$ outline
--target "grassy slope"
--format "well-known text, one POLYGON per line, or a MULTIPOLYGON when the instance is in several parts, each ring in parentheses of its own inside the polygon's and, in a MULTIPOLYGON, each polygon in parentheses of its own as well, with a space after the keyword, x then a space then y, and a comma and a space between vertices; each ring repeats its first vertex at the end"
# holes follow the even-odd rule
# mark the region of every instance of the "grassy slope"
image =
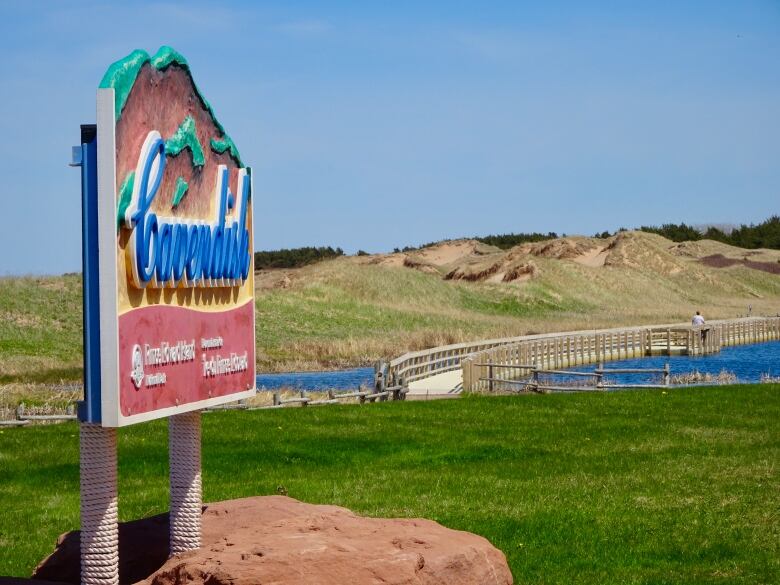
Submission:
POLYGON ((26 381, 55 381, 59 379, 81 379, 82 332, 81 277, 68 275, 59 277, 0 278, 0 384, 20 378, 26 381))
MULTIPOLYGON (((780 385, 764 385, 596 394, 466 398, 462 400, 208 414, 204 419, 203 452, 205 500, 210 501, 281 491, 304 501, 344 505, 366 515, 393 517, 429 517, 450 527, 482 534, 506 553, 517 583, 777 583, 780 578, 780 521, 778 514, 780 439, 780 385)), ((0 431, 0 574, 26 575, 52 547, 58 534, 78 526, 77 426, 73 424, 0 431)), ((120 430, 120 509, 123 520, 164 512, 167 501, 167 451, 165 422, 156 422, 120 430)))
POLYGON ((696 264, 672 274, 650 268, 625 267, 591 268, 569 262, 540 257, 533 260, 540 268, 541 277, 519 285, 443 281, 439 276, 405 268, 362 264, 353 258, 345 258, 305 268, 294 275, 290 288, 258 291, 258 326, 259 364, 266 369, 300 368, 365 363, 383 356, 396 356, 408 350, 484 337, 634 324, 687 320, 695 310, 702 309, 708 318, 733 317, 746 312, 747 304, 752 304, 756 313, 774 314, 780 311, 780 277, 739 266, 726 269, 712 269, 696 264))
MULTIPOLYGON (((534 256, 541 276, 523 284, 493 284, 443 281, 439 276, 401 267, 371 265, 363 258, 341 258, 290 272, 293 280, 288 288, 259 288, 257 292, 257 317, 258 364, 261 370, 308 369, 366 364, 381 357, 393 357, 409 350, 472 339, 548 331, 686 320, 695 309, 702 309, 708 318, 737 316, 751 303, 756 313, 780 313, 780 277, 740 266, 724 269, 707 268, 681 257, 670 257, 666 250, 671 243, 655 235, 645 234, 628 239, 627 258, 640 264, 642 268, 627 266, 591 268, 570 262, 534 256)), ((81 359, 81 316, 80 279, 75 276, 43 278, 0 278, 0 383, 79 380, 81 359)))

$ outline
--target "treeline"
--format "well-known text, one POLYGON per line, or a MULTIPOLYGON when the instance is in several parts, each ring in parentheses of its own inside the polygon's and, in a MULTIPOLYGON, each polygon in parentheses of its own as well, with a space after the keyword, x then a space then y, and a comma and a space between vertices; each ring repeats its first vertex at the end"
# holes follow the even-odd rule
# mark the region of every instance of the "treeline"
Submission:
MULTIPOLYGON (((500 234, 484 236, 474 236, 468 239, 474 240, 503 249, 509 249, 513 247, 524 243, 541 241, 558 238, 560 236, 555 232, 550 232, 546 234, 538 233, 522 233, 500 234)), ((453 241, 452 239, 438 240, 440 241, 431 242, 417 246, 406 246, 402 248, 393 248, 394 253, 414 251, 453 241)), ((566 233, 561 235, 566 238, 566 233)))
POLYGON ((538 233, 518 233, 506 234, 490 235, 482 237, 475 237, 474 239, 483 243, 497 247, 501 249, 508 249, 524 243, 535 242, 558 238, 557 232, 550 232, 546 234, 538 233))
MULTIPOLYGON (((642 226, 638 229, 645 232, 654 233, 676 242, 693 241, 704 239, 712 239, 735 246, 750 249, 763 248, 780 249, 780 216, 776 215, 758 224, 742 225, 728 233, 716 227, 710 227, 705 230, 683 223, 677 224, 669 223, 658 226, 642 226)), ((472 238, 478 241, 498 247, 502 249, 507 249, 520 244, 558 238, 557 232, 550 232, 546 234, 538 233, 500 234, 472 238)), ((626 232, 627 228, 621 228, 612 234, 607 230, 593 235, 598 238, 608 238, 620 232, 626 232)), ((560 237, 566 237, 565 233, 560 237)))
POLYGON ((325 247, 305 247, 289 249, 284 249, 268 251, 258 251, 254 253, 255 269, 286 268, 297 268, 318 262, 322 260, 343 256, 344 252, 340 247, 334 248, 329 246, 325 247))
POLYGON ((742 225, 727 233, 716 227, 709 227, 706 231, 701 231, 684 223, 678 224, 664 224, 660 227, 652 226, 643 226, 639 229, 646 232, 655 233, 676 242, 693 241, 704 239, 711 239, 742 248, 751 249, 761 248, 780 249, 780 216, 775 215, 758 224, 742 225))

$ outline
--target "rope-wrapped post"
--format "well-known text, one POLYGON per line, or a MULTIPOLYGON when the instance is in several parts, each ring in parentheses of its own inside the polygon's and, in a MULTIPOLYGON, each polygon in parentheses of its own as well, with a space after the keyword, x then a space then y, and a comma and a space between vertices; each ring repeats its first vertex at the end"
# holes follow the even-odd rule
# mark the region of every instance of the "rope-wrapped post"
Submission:
POLYGON ((169 538, 171 555, 197 549, 201 543, 202 488, 201 477, 201 418, 200 411, 170 416, 169 421, 170 496, 170 529, 169 538))
POLYGON ((97 424, 82 422, 80 426, 80 476, 81 522, 80 544, 81 562, 81 585, 119 585, 118 558, 118 518, 116 429, 103 427, 97 424))

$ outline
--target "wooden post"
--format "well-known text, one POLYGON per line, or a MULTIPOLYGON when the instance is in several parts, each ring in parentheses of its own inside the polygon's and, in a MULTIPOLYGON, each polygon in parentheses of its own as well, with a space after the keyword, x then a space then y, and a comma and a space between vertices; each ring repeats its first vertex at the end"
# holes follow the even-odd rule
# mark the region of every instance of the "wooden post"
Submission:
POLYGON ((280 393, 278 390, 273 392, 273 405, 276 406, 280 405, 280 393))
POLYGON ((664 366, 664 371, 663 375, 664 385, 668 386, 670 382, 670 367, 668 361, 664 366))
POLYGON ((471 385, 471 370, 472 358, 466 358, 461 361, 462 379, 462 386, 464 391, 468 392, 472 390, 471 385))
POLYGON ((671 353, 671 331, 668 327, 666 331, 667 333, 667 355, 669 356, 673 355, 671 353))
MULTIPOLYGON (((301 390, 300 393, 300 397, 302 398, 306 398, 306 394, 304 390, 301 390)), ((305 407, 308 405, 308 401, 304 400, 301 401, 301 406, 305 407)))
POLYGON ((489 365, 488 366, 488 388, 489 392, 493 392, 494 387, 493 382, 493 361, 491 357, 488 361, 489 365))
MULTIPOLYGON (((386 373, 387 367, 384 361, 380 359, 375 365, 375 393, 378 394, 384 392, 386 389, 386 373)), ((388 397, 386 395, 379 399, 382 401, 387 401, 388 397)))
POLYGON ((598 368, 596 381, 597 381, 596 385, 598 389, 603 389, 603 370, 604 366, 603 362, 599 362, 598 364, 598 368))
POLYGON ((537 364, 534 364, 533 375, 533 384, 535 388, 535 389, 538 393, 540 391, 539 386, 539 368, 537 364))

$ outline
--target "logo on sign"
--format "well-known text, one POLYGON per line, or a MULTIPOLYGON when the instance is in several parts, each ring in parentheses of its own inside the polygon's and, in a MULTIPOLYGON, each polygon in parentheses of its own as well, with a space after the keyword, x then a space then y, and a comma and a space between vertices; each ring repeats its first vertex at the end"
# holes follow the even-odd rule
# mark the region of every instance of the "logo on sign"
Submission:
POLYGON ((136 344, 133 348, 132 355, 132 363, 131 378, 136 389, 140 389, 144 379, 143 355, 140 345, 136 344))

